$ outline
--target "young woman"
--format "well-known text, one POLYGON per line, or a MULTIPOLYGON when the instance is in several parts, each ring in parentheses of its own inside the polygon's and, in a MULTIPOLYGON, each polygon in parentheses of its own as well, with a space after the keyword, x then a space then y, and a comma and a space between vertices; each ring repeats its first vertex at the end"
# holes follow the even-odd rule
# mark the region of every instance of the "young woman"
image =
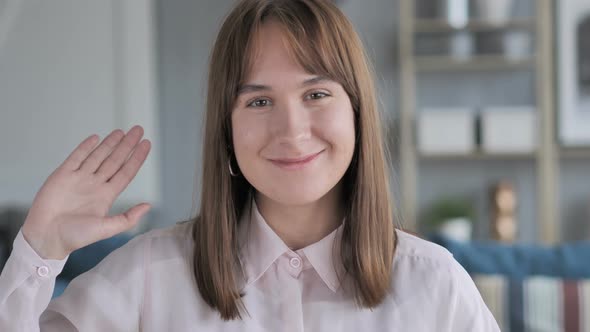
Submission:
POLYGON ((99 265, 72 281, 62 296, 50 302, 54 281, 72 251, 133 227, 150 207, 143 203, 118 216, 105 216, 117 196, 130 183, 148 154, 150 142, 142 139, 142 127, 135 126, 126 134, 116 129, 97 146, 96 134, 83 141, 46 181, 35 198, 24 225, 14 242, 14 250, 0 278, 0 331, 328 331, 500 331, 469 276, 444 248, 395 229, 385 155, 371 71, 360 41, 351 24, 329 0, 245 0, 237 3, 222 26, 211 54, 204 145, 202 202, 199 216, 173 226, 139 235, 104 259, 99 265))

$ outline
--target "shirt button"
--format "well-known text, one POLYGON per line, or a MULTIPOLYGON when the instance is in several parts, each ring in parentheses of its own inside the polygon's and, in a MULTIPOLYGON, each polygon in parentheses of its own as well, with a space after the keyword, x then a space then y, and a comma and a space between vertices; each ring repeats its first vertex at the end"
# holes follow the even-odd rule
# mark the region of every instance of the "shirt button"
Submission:
POLYGON ((41 266, 37 268, 37 274, 42 277, 44 277, 48 275, 49 273, 49 268, 46 266, 41 266))
POLYGON ((296 257, 294 257, 290 259, 290 266, 296 269, 298 269, 301 265, 301 259, 296 257))

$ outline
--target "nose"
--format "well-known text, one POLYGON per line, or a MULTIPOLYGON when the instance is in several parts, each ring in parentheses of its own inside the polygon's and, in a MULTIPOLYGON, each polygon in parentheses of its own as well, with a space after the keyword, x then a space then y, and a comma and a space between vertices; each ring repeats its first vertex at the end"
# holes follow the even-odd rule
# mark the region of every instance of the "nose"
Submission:
POLYGON ((290 144, 311 138, 311 127, 309 110, 306 109, 304 105, 295 101, 286 101, 276 105, 275 110, 273 110, 273 122, 274 136, 281 142, 279 143, 290 144))

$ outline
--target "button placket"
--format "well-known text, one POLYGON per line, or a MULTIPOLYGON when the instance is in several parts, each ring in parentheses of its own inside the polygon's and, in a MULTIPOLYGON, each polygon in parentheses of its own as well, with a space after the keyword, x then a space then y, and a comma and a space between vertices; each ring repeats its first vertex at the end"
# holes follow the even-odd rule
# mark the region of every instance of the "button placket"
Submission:
POLYGON ((299 269, 301 265, 301 259, 297 257, 292 257, 289 262, 290 266, 295 269, 299 269))
POLYGON ((302 258, 297 255, 292 253, 287 256, 288 261, 287 268, 288 272, 292 277, 297 278, 298 278, 303 268, 303 262, 302 258))
POLYGON ((38 276, 44 278, 48 276, 50 272, 49 267, 44 265, 42 266, 37 267, 36 271, 38 276))

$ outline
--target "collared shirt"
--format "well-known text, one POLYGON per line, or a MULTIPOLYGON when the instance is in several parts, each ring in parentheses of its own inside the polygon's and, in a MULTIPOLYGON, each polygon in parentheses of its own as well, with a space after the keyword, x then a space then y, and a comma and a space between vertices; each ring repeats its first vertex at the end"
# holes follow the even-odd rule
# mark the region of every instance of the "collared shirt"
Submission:
POLYGON ((25 240, 21 230, 14 241, 14 248, 0 276, 0 331, 232 331, 453 331, 499 331, 498 326, 469 276, 446 249, 396 229, 398 241, 392 269, 391 288, 385 299, 378 307, 371 309, 357 307, 353 298, 341 284, 343 270, 337 252, 333 251, 341 237, 342 225, 318 242, 293 252, 266 222, 253 201, 251 214, 244 214, 239 230, 241 248, 240 257, 245 272, 242 281, 244 303, 249 314, 242 320, 225 321, 202 300, 192 274, 191 264, 193 243, 191 236, 191 223, 180 223, 166 228, 153 230, 135 237, 122 247, 113 252, 94 268, 74 279, 59 298, 51 300, 55 279, 62 269, 68 257, 62 260, 42 259, 25 240))

